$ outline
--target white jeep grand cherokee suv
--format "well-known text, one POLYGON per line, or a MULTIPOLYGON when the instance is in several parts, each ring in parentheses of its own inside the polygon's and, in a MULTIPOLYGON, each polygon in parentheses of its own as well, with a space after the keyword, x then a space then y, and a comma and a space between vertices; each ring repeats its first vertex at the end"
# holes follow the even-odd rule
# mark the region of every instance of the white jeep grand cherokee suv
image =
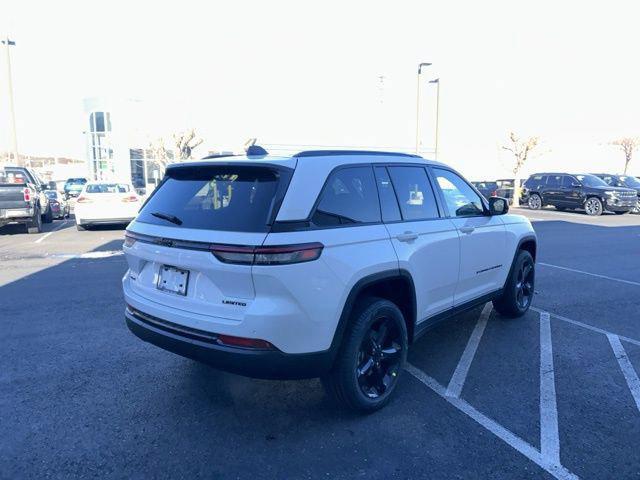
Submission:
POLYGON ((437 323, 461 311, 492 300, 497 311, 505 316, 521 316, 529 309, 534 291, 536 236, 528 219, 507 213, 508 203, 499 197, 486 200, 457 172, 443 164, 412 155, 374 152, 312 151, 285 157, 266 155, 235 156, 170 165, 162 182, 127 229, 124 247, 129 268, 123 279, 127 326, 139 338, 178 354, 213 365, 220 369, 257 378, 321 378, 329 393, 351 408, 370 412, 386 404, 394 390, 406 359, 408 346, 437 323))

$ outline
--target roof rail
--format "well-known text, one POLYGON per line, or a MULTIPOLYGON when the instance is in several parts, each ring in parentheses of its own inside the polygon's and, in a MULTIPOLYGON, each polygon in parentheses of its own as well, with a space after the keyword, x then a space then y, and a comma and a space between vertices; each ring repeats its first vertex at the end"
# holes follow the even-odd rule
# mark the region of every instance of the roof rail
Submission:
POLYGON ((228 154, 224 153, 226 154, 213 154, 202 157, 202 160, 213 159, 237 156, 237 154, 228 154))
POLYGON ((294 158, 315 157, 345 155, 364 155, 387 156, 395 156, 417 158, 424 158, 419 155, 396 152, 377 151, 357 150, 309 150, 307 151, 303 151, 293 155, 294 158))

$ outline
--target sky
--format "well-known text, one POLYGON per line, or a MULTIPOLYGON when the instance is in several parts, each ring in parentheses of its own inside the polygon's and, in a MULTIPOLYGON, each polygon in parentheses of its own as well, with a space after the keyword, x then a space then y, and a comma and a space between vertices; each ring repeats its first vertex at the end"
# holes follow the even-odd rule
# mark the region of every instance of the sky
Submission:
MULTIPOLYGON (((538 154, 528 160, 522 173, 546 170, 622 172, 624 155, 608 142, 623 135, 640 136, 640 3, 632 1, 583 2, 573 1, 332 1, 125 1, 95 2, 0 0, 0 32, 18 43, 11 51, 19 150, 24 154, 84 157, 82 98, 93 96, 140 99, 155 121, 148 130, 162 132, 193 128, 205 141, 200 151, 237 148, 250 136, 272 149, 324 146, 415 151, 417 66, 421 62, 433 63, 421 75, 421 152, 432 159, 435 127, 435 86, 427 81, 440 77, 440 130, 438 159, 459 169, 467 177, 479 180, 510 176, 513 159, 503 148, 511 130, 521 137, 540 136, 538 154)), ((0 69, 0 151, 10 146, 6 69, 0 69)), ((640 176, 640 151, 629 170, 640 176)))

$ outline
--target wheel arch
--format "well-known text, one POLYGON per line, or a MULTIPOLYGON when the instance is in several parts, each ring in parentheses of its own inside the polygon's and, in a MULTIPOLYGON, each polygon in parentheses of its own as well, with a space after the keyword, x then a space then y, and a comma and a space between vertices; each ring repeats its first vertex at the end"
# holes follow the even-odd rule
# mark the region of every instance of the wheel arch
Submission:
POLYGON ((394 269, 373 274, 364 277, 357 281, 351 289, 344 304, 331 345, 331 364, 333 362, 342 342, 346 330, 348 326, 351 315, 359 300, 368 296, 374 296, 386 299, 396 304, 401 311, 406 323, 409 341, 412 342, 416 320, 416 298, 414 282, 410 273, 403 269, 394 269))
POLYGON ((506 284, 511 276, 515 265, 516 260, 520 251, 524 250, 529 252, 532 256, 535 264, 537 256, 537 237, 531 233, 530 235, 526 235, 521 238, 520 239, 514 252, 513 257, 508 274, 505 280, 505 284, 503 285, 503 289, 505 288, 506 284))

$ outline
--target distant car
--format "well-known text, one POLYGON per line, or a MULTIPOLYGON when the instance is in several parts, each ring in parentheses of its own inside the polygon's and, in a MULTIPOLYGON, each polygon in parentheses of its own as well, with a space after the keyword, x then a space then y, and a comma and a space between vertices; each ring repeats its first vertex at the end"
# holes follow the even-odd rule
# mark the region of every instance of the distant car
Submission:
POLYGON ((68 202, 64 197, 64 196, 55 190, 47 190, 43 193, 49 198, 49 202, 51 207, 52 214, 54 219, 60 219, 67 218, 70 213, 70 206, 68 202))
POLYGON ((78 178, 69 178, 65 183, 63 189, 65 194, 67 198, 72 197, 78 197, 84 186, 88 180, 85 178, 80 177, 78 178))
POLYGON ((536 210, 546 205, 553 205, 557 210, 574 209, 584 209, 588 215, 595 216, 600 215, 606 210, 620 215, 629 212, 638 206, 637 191, 627 188, 610 186, 597 176, 585 174, 551 173, 539 173, 530 176, 525 183, 522 193, 522 200, 528 203, 529 208, 536 210))
POLYGON ((498 184, 492 181, 474 181, 476 182, 471 182, 482 195, 486 198, 493 197, 497 196, 498 184))
MULTIPOLYGON (((496 192, 496 196, 500 197, 507 198, 510 204, 514 203, 513 202, 515 179, 512 178, 508 179, 500 179, 496 180, 498 187, 496 192)), ((520 179, 520 188, 524 184, 524 179, 520 179)))
POLYGON ((140 198, 131 184, 116 182, 90 182, 85 184, 76 202, 74 211, 77 229, 81 231, 99 224, 127 224, 135 218, 142 203, 140 198))
MULTIPOLYGON (((624 175, 602 174, 593 174, 602 179, 609 185, 617 187, 623 187, 630 188, 636 191, 638 196, 638 200, 640 204, 640 180, 636 177, 624 175)), ((636 206, 632 211, 632 213, 640 213, 640 207, 636 206)))
POLYGON ((53 222, 53 215, 48 197, 43 193, 46 188, 46 183, 31 169, 17 166, 0 167, 0 227, 9 224, 20 224, 24 226, 29 234, 42 233, 42 224, 53 222))

